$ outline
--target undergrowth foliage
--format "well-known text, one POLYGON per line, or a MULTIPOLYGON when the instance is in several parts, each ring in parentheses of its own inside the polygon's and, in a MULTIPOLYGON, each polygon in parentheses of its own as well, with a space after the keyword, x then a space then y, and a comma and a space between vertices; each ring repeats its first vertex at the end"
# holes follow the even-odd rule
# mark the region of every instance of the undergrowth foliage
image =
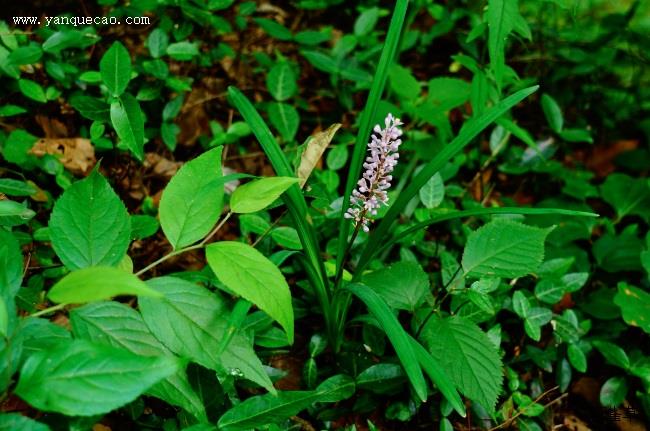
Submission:
POLYGON ((390 11, 377 1, 297 0, 277 6, 229 0, 120 2, 104 0, 90 6, 98 15, 155 17, 152 27, 139 29, 55 25, 24 29, 0 20, 0 333, 1 430, 88 430, 98 423, 115 429, 189 430, 406 429, 425 427, 542 430, 558 423, 551 406, 572 415, 575 382, 588 378, 597 387, 598 408, 627 408, 650 418, 650 244, 649 121, 647 50, 648 18, 639 0, 604 12, 599 2, 490 0, 476 3, 397 0, 390 11))

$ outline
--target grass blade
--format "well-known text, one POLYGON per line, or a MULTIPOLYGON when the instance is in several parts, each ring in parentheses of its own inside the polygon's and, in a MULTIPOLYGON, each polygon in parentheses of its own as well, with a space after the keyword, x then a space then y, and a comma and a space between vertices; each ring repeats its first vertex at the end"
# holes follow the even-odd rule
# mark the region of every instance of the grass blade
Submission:
POLYGON ((410 340, 418 360, 422 368, 457 412, 464 417, 466 416, 466 411, 463 403, 453 383, 445 372, 431 355, 419 342, 409 335, 410 340))
MULTIPOLYGON (((369 254, 383 242, 390 228, 410 200, 417 194, 421 187, 453 157, 457 154, 488 126, 515 105, 537 90, 540 86, 534 86, 519 91, 502 100, 479 116, 468 120, 454 139, 439 153, 430 161, 424 167, 405 190, 401 192, 382 220, 374 230, 363 252, 362 256, 369 254)), ((344 203, 343 212, 347 209, 346 203, 344 203)))
MULTIPOLYGON (((328 281, 323 262, 321 258, 315 232, 309 218, 307 204, 298 185, 294 183, 283 195, 283 199, 287 205, 307 257, 307 261, 312 268, 306 269, 309 274, 315 273, 319 277, 309 277, 312 282, 318 283, 313 286, 325 316, 327 326, 330 328, 330 299, 328 281)), ((291 177, 295 176, 288 161, 265 122, 247 97, 236 88, 231 85, 228 89, 228 95, 231 102, 239 111, 255 135, 267 156, 277 175, 291 177)))
POLYGON ((400 36, 405 18, 408 4, 408 0, 397 0, 393 13, 382 52, 364 110, 361 115, 360 126, 356 139, 349 168, 340 220, 337 259, 337 270, 341 266, 348 239, 350 224, 349 220, 344 218, 343 214, 349 206, 351 193, 357 182, 365 156, 367 144, 372 126, 371 122, 375 116, 376 110, 385 86, 389 67, 394 59, 400 40, 400 36))
POLYGON ((393 346, 416 393, 422 401, 426 401, 427 395, 427 387, 423 376, 421 367, 408 334, 401 325, 389 307, 382 298, 369 287, 358 283, 346 285, 345 288, 363 301, 371 313, 377 320, 393 346))
POLYGON ((363 252, 355 271, 355 280, 358 278, 356 274, 360 276, 367 265, 373 257, 394 245, 396 242, 410 234, 434 224, 450 220, 474 216, 480 216, 496 214, 542 215, 557 214, 570 216, 589 217, 597 217, 600 215, 593 213, 563 209, 547 208, 503 207, 495 207, 456 211, 451 211, 447 213, 439 215, 419 223, 405 230, 400 232, 399 237, 392 237, 388 241, 384 240, 381 246, 373 248, 366 248, 363 252))

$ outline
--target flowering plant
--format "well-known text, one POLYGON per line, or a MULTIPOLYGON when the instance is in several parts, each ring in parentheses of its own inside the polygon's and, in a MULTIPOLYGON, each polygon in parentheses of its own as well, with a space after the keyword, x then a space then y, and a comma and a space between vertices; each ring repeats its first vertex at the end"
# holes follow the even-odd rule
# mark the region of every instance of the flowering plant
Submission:
POLYGON ((391 185, 392 178, 391 174, 398 162, 399 156, 398 150, 401 143, 402 130, 398 127, 404 124, 400 120, 389 113, 385 119, 385 128, 381 129, 379 124, 375 125, 371 139, 368 145, 369 154, 363 165, 365 170, 361 179, 357 182, 358 187, 352 191, 351 206, 343 216, 349 219, 354 219, 356 227, 361 226, 365 232, 369 232, 369 215, 374 216, 382 205, 387 205, 389 199, 387 193, 391 185))

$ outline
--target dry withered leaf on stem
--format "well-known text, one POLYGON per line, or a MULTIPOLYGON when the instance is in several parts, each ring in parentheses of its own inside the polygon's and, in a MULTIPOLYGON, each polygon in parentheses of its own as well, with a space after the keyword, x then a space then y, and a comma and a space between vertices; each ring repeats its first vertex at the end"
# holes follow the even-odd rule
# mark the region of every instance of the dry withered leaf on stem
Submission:
POLYGON ((86 175, 92 168, 96 161, 94 148, 88 139, 82 138, 42 138, 36 142, 29 152, 37 157, 41 157, 47 154, 57 156, 65 167, 70 171, 76 174, 82 174, 86 175))
POLYGON ((311 173, 319 162, 324 152, 333 138, 335 134, 342 125, 339 123, 335 123, 325 130, 312 135, 311 139, 303 146, 303 150, 300 159, 300 163, 297 172, 301 187, 303 187, 311 173))

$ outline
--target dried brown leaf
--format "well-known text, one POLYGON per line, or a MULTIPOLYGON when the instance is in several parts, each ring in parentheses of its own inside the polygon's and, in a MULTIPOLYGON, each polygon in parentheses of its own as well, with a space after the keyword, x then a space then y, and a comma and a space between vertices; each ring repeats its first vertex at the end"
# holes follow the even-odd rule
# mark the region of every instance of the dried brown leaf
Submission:
POLYGON ((325 130, 314 134, 303 146, 303 150, 300 159, 300 163, 297 171, 297 175, 300 180, 300 185, 302 188, 321 158, 324 152, 333 138, 335 134, 342 125, 339 123, 335 123, 325 130))
POLYGON ((89 140, 84 138, 62 138, 58 139, 42 138, 37 141, 29 152, 37 157, 41 157, 47 154, 57 156, 68 171, 78 174, 87 174, 94 165, 96 161, 94 148, 89 140))

